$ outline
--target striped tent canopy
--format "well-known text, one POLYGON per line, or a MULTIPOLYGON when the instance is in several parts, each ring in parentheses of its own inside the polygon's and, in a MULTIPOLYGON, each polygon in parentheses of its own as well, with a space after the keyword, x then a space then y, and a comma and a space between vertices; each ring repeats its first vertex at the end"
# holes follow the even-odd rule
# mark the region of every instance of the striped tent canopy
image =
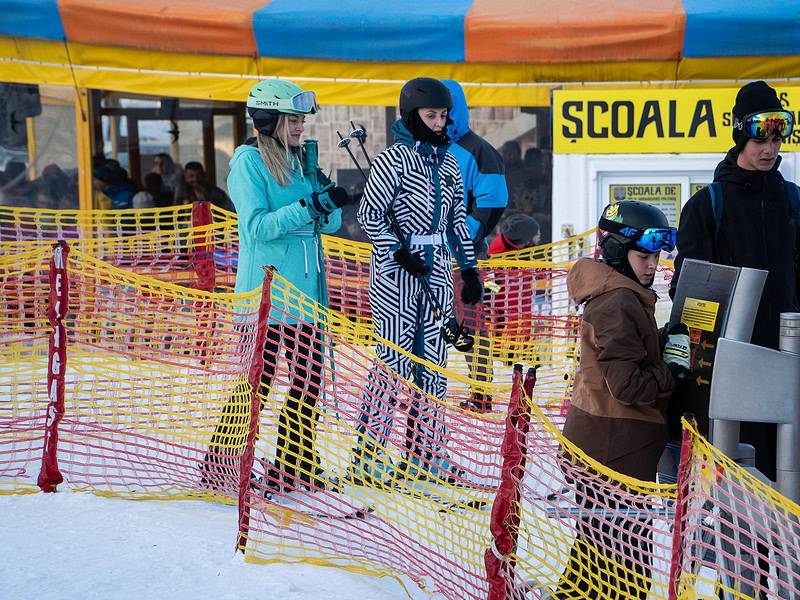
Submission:
POLYGON ((410 77, 422 75, 454 78, 466 84, 471 103, 491 105, 547 104, 552 88, 581 84, 670 86, 721 85, 757 78, 787 81, 800 76, 800 1, 710 0, 439 0, 392 2, 363 0, 0 0, 0 81, 58 84, 213 99, 242 99, 255 80, 269 76, 285 77, 317 90, 324 103, 389 105, 395 102, 400 84, 410 77))

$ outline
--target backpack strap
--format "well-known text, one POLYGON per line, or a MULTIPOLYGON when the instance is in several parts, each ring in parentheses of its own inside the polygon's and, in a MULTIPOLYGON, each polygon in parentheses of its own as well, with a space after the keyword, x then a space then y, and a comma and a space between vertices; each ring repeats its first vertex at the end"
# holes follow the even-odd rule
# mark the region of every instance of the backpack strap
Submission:
POLYGON ((718 240, 719 232, 721 227, 723 210, 723 195, 721 182, 713 182, 707 186, 710 195, 712 212, 714 216, 715 230, 714 234, 715 244, 718 240))

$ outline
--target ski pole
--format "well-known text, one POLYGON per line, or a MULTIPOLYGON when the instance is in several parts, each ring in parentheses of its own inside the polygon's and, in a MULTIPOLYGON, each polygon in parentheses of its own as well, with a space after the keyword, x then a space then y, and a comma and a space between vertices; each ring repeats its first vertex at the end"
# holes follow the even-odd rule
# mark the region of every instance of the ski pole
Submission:
MULTIPOLYGON (((445 322, 445 311, 433 292, 427 279, 424 275, 419 275, 417 278, 426 297, 433 309, 435 317, 440 324, 441 330, 446 342, 463 352, 469 352, 474 344, 474 337, 470 335, 469 331, 453 317, 445 322)), ((386 213, 391 227, 401 246, 407 253, 411 254, 404 235, 394 212, 390 210, 386 213)))
POLYGON ((340 140, 337 145, 340 148, 345 148, 355 165, 358 169, 367 182, 368 178, 349 146, 351 138, 344 138, 338 130, 336 132, 340 140))
POLYGON ((370 157, 366 149, 363 139, 366 135, 366 131, 362 128, 357 128, 351 119, 350 123, 352 127, 352 130, 348 137, 357 139, 359 143, 362 152, 370 168, 372 165, 370 157))
MULTIPOLYGON (((431 306, 445 342, 465 352, 471 350, 475 340, 460 326, 455 318, 450 319, 445 325, 444 310, 431 289, 428 281, 425 275, 419 275, 415 277, 420 283, 423 292, 431 306)), ((422 457, 422 436, 419 431, 419 413, 412 402, 409 411, 406 426, 406 437, 404 445, 407 456, 407 460, 412 461, 412 456, 422 457)), ((393 210, 389 210, 386 214, 393 232, 398 239, 402 249, 410 254, 410 249, 395 214, 393 210)))
MULTIPOLYGON (((474 338, 463 325, 458 323, 456 318, 452 317, 445 323, 445 314, 443 308, 432 291, 428 280, 424 277, 418 277, 423 292, 434 310, 434 314, 439 322, 445 341, 463 352, 469 352, 474 344, 474 338)), ((410 250, 405 242, 405 238, 393 211, 389 211, 387 215, 392 229, 402 247, 410 254, 410 250)), ((338 147, 346 149, 352 160, 364 178, 365 182, 368 181, 368 177, 361 167, 349 146, 351 138, 343 138, 337 129, 340 140, 338 147)))
MULTIPOLYGON (((417 276, 423 291, 433 308, 437 320, 443 321, 444 312, 442 307, 435 295, 433 293, 427 280, 424 275, 417 276)), ((410 249, 406 243, 405 237, 401 229, 393 211, 391 210, 386 213, 393 231, 398 239, 402 247, 407 253, 411 254, 410 249)))

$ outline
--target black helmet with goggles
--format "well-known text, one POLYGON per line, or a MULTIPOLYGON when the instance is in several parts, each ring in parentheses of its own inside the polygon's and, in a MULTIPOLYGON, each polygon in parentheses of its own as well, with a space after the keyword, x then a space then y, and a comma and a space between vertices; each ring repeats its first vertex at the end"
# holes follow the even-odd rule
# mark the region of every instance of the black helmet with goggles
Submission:
POLYGON ((609 265, 618 270, 623 270, 628 265, 627 254, 630 249, 645 253, 672 252, 675 248, 677 233, 675 228, 670 226, 666 217, 662 211, 651 205, 637 201, 625 200, 608 205, 604 210, 598 223, 598 244, 603 258, 609 265))

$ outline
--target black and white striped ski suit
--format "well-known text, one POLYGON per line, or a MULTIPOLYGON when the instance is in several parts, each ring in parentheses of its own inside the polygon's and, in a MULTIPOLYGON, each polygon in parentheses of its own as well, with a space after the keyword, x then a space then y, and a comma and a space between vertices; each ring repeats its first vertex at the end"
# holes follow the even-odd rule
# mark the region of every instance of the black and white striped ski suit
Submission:
MULTIPOLYGON (((393 210, 412 253, 423 259, 432 270, 427 277, 432 291, 449 317, 452 313, 453 297, 453 274, 448 239, 452 240, 459 266, 463 269, 475 266, 473 245, 465 222, 466 214, 462 193, 462 181, 457 161, 447 150, 447 145, 436 147, 415 141, 399 120, 393 128, 397 142, 375 157, 358 213, 359 223, 372 241, 369 296, 375 333, 406 351, 442 367, 446 366, 447 356, 445 343, 440 330, 443 322, 436 318, 418 280, 400 267, 394 256, 400 244, 389 223, 387 212, 393 210)), ((377 368, 371 371, 363 405, 361 434, 383 449, 392 426, 394 403, 389 387, 377 368)), ((426 393, 441 400, 446 395, 447 381, 445 375, 417 363, 384 343, 378 343, 377 354, 399 377, 411 379, 426 393)), ((415 427, 415 446, 435 453, 441 446, 445 431, 437 406, 418 399, 412 409, 418 411, 418 423, 415 427)))

